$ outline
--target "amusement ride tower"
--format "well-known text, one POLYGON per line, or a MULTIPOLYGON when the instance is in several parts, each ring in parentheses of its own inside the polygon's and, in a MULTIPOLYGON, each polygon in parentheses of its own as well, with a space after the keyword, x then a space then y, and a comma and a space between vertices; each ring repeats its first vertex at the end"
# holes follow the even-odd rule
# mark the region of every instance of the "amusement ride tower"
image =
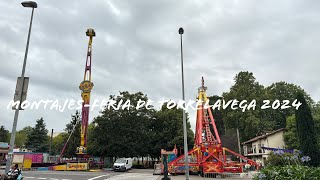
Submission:
POLYGON ((89 40, 87 54, 85 69, 84 75, 84 79, 80 84, 79 89, 83 92, 81 93, 82 99, 82 104, 81 125, 81 138, 80 145, 77 149, 76 154, 81 155, 79 156, 86 155, 87 153, 87 143, 88 123, 89 115, 90 95, 91 91, 94 85, 91 81, 91 72, 92 52, 92 40, 95 35, 95 30, 90 28, 86 31, 86 35, 89 36, 89 40))

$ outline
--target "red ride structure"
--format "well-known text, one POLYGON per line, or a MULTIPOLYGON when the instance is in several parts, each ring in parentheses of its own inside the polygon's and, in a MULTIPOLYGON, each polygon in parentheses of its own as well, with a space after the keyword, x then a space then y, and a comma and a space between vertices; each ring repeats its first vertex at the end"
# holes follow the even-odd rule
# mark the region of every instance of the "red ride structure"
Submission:
POLYGON ((95 35, 96 35, 94 29, 88 29, 85 35, 89 36, 89 40, 87 54, 85 69, 84 75, 84 79, 81 83, 79 87, 79 88, 82 92, 81 94, 83 102, 82 105, 81 127, 81 138, 80 145, 81 146, 77 147, 76 154, 81 157, 82 156, 86 156, 87 152, 87 140, 88 126, 90 98, 90 94, 93 87, 93 83, 91 81, 91 72, 92 52, 92 40, 95 35))
MULTIPOLYGON (((81 137, 80 145, 76 150, 76 154, 80 157, 84 158, 89 157, 87 154, 87 144, 88 122, 89 116, 90 98, 90 94, 92 89, 94 85, 91 81, 91 77, 92 47, 92 40, 95 35, 96 35, 94 29, 89 28, 88 30, 87 28, 86 34, 89 38, 87 53, 85 68, 84 75, 84 79, 80 84, 79 89, 83 92, 81 93, 82 99, 82 103, 81 124, 81 137)), ((58 159, 58 162, 61 162, 61 157, 62 159, 65 150, 70 139, 70 138, 75 130, 75 128, 77 124, 75 124, 72 131, 67 140, 62 150, 58 159)))
MULTIPOLYGON (((248 164, 258 167, 260 166, 256 162, 245 157, 222 146, 222 144, 215 122, 214 118, 212 114, 211 108, 205 106, 209 106, 208 99, 206 93, 207 87, 204 86, 204 80, 202 76, 202 84, 198 91, 198 95, 197 99, 202 103, 198 103, 197 112, 196 127, 194 143, 194 148, 188 152, 189 166, 189 171, 195 173, 199 173, 202 175, 206 173, 238 173, 243 172, 243 165, 248 164), (234 155, 240 158, 240 162, 232 161, 228 157, 227 152, 230 155, 234 155)), ((168 163, 168 169, 170 173, 174 174, 179 173, 183 173, 185 170, 184 155, 181 156, 172 161, 168 163)))

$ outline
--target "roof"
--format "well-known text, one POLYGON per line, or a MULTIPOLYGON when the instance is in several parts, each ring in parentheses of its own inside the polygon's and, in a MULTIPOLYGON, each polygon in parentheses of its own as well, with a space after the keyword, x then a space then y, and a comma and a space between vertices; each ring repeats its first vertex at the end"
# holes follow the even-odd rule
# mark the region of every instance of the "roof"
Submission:
POLYGON ((277 130, 276 130, 269 133, 267 133, 263 135, 255 137, 249 140, 242 143, 243 144, 245 144, 256 141, 260 139, 263 139, 278 132, 286 130, 284 129, 286 128, 282 128, 277 130))
POLYGON ((4 154, 8 153, 9 149, 0 149, 0 153, 6 153, 4 154))
POLYGON ((0 149, 8 149, 9 148, 9 144, 5 142, 0 142, 0 149))

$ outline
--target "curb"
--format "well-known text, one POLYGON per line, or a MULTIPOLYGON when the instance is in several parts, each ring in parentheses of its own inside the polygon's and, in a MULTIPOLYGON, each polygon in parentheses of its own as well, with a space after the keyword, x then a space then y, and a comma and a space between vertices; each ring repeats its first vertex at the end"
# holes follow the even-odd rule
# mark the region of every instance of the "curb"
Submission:
POLYGON ((89 170, 89 172, 102 172, 102 170, 100 169, 91 169, 93 170, 89 170))

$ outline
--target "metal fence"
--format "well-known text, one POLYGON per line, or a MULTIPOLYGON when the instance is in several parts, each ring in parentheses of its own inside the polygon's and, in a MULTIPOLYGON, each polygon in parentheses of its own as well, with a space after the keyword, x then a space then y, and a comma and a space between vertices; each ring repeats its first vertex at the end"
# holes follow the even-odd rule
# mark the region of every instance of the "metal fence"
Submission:
POLYGON ((203 177, 204 180, 209 179, 207 180, 212 179, 220 178, 225 179, 251 179, 253 178, 249 177, 248 173, 205 173, 203 177))

